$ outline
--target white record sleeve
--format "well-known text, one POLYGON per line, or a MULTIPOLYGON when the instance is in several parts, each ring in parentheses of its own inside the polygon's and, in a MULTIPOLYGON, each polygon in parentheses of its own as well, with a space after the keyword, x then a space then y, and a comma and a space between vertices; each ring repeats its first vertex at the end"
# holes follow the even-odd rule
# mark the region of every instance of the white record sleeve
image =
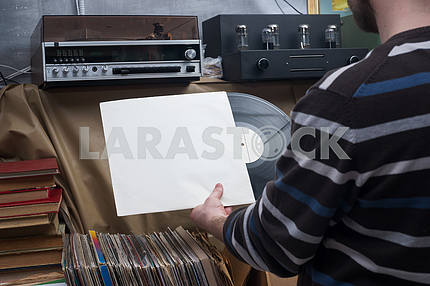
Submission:
POLYGON ((242 158, 241 139, 231 132, 236 128, 227 94, 223 92, 205 93, 152 97, 103 102, 100 106, 115 202, 118 216, 160 212, 192 208, 203 203, 218 182, 224 185, 224 193, 222 199, 223 204, 227 206, 251 203, 255 201, 253 192, 245 162, 242 158))

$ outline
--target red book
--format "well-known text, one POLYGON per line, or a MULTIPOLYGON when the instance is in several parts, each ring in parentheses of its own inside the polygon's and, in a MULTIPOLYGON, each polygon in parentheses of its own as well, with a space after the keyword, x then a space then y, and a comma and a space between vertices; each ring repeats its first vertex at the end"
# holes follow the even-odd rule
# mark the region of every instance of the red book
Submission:
POLYGON ((22 202, 16 202, 10 203, 0 204, 0 218, 1 218, 32 215, 39 214, 54 213, 58 213, 62 198, 62 188, 55 188, 50 191, 47 199, 33 200, 22 202))
POLYGON ((57 163, 56 158, 45 158, 47 159, 30 160, 11 162, 0 162, 0 179, 20 178, 22 177, 44 175, 51 175, 58 174, 59 172, 57 163))
POLYGON ((48 187, 51 187, 55 185, 54 175, 58 174, 59 172, 56 158, 48 158, 46 159, 32 160, 12 162, 0 162, 0 191, 17 190, 48 187))
POLYGON ((22 202, 36 200, 47 199, 49 196, 49 192, 52 188, 47 187, 45 188, 36 188, 30 189, 16 190, 0 191, 0 205, 5 203, 22 202))

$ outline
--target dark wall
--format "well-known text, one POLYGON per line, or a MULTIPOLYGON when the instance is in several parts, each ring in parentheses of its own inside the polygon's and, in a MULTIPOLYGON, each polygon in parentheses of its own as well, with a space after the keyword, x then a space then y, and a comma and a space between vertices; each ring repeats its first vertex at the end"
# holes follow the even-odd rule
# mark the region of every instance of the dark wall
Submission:
MULTIPOLYGON (((12 66, 20 69, 30 65, 30 36, 35 26, 42 15, 56 14, 61 15, 71 15, 76 14, 75 0, 0 0, 0 25, 1 29, 0 48, 0 64, 12 66)), ((274 0, 221 0, 217 1, 209 0, 97 0, 86 0, 85 4, 86 14, 155 14, 198 15, 200 22, 218 14, 247 13, 281 13, 274 0)), ((306 0, 289 0, 294 6, 302 12, 306 12, 306 0)), ((281 0, 278 1, 285 13, 296 14, 293 10, 281 0)), ((21 82, 30 82, 29 74, 14 78, 21 82)), ((14 71, 0 66, 0 70, 5 76, 10 74, 14 71)))

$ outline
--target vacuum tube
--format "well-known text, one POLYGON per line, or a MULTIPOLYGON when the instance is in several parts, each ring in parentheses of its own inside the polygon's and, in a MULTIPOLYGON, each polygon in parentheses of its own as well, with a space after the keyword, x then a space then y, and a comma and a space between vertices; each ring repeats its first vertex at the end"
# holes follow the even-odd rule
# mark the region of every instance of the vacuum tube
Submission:
POLYGON ((339 33, 338 29, 336 25, 328 25, 325 31, 325 40, 328 46, 328 48, 339 48, 340 46, 340 40, 339 33))
POLYGON ((236 30, 236 41, 238 50, 247 50, 248 48, 248 39, 247 26, 245 25, 237 25, 236 30))
POLYGON ((298 38, 299 48, 304 49, 310 48, 311 47, 310 40, 310 26, 307 24, 302 24, 298 26, 298 38))
POLYGON ((272 24, 267 26, 271 31, 273 47, 273 49, 280 49, 280 30, 278 25, 276 24, 272 24))
POLYGON ((262 31, 262 37, 263 49, 269 50, 273 49, 273 40, 272 33, 270 28, 264 28, 262 31))

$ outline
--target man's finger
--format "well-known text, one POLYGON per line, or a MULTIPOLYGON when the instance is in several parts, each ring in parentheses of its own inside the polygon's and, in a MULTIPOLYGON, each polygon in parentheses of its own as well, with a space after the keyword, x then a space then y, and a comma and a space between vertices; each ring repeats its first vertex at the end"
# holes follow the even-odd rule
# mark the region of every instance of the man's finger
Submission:
POLYGON ((224 209, 227 215, 227 216, 231 214, 233 210, 232 207, 225 207, 225 209, 224 209))
POLYGON ((215 187, 213 191, 210 195, 210 197, 218 199, 218 200, 221 199, 221 198, 223 194, 223 188, 222 184, 218 183, 215 187))

